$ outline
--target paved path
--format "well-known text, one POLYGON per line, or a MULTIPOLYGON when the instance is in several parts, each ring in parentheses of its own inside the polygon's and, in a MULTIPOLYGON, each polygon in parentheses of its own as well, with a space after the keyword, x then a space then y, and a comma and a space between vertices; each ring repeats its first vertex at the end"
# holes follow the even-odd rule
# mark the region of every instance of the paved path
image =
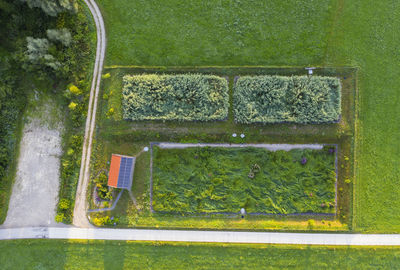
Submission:
POLYGON ((22 228, 0 229, 0 239, 4 240, 9 239, 24 239, 39 238, 62 239, 78 239, 101 240, 122 240, 145 241, 163 241, 198 242, 244 243, 259 243, 282 244, 326 245, 352 245, 375 246, 382 246, 386 245, 395 246, 400 246, 400 235, 382 234, 336 234, 302 233, 285 233, 263 232, 243 232, 221 231, 194 231, 172 230, 109 229, 76 228, 72 227, 66 228, 44 227, 39 227, 22 228))
POLYGON ((88 111, 86 123, 84 140, 82 154, 80 173, 77 188, 76 198, 75 202, 73 224, 79 227, 92 227, 87 218, 87 213, 86 213, 88 206, 86 200, 87 189, 90 177, 90 160, 93 134, 95 127, 97 104, 98 97, 105 54, 106 43, 106 39, 104 23, 101 13, 95 1, 93 0, 84 0, 92 14, 95 22, 97 33, 97 41, 96 56, 89 101, 88 111))

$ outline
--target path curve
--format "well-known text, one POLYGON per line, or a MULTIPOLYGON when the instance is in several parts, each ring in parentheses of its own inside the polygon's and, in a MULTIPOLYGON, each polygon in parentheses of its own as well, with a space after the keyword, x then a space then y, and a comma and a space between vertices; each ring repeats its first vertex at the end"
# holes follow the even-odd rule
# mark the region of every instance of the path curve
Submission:
POLYGON ((227 231, 200 231, 178 230, 162 230, 130 229, 78 228, 71 227, 67 228, 45 227, 29 227, 25 228, 0 229, 0 240, 19 239, 35 239, 39 238, 60 239, 114 240, 147 241, 163 241, 186 242, 243 243, 294 244, 313 245, 343 245, 347 246, 351 245, 362 246, 400 246, 400 234, 347 234, 313 233, 291 233, 269 232, 249 232, 227 231))
POLYGON ((73 225, 80 227, 92 227, 87 218, 87 210, 88 206, 86 200, 87 189, 90 177, 89 167, 93 135, 95 127, 96 116, 98 95, 100 87, 102 73, 105 54, 106 42, 105 28, 103 19, 99 8, 94 0, 83 0, 89 8, 91 12, 95 22, 97 34, 97 39, 96 56, 91 87, 89 103, 87 116, 83 146, 80 172, 76 195, 74 211, 73 225))

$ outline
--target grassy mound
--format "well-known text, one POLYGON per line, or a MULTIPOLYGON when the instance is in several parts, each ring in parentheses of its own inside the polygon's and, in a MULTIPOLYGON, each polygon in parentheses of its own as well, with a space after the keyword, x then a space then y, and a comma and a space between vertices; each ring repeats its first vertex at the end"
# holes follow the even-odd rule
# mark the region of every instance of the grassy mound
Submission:
POLYGON ((241 208, 245 208, 248 213, 256 213, 287 214, 308 212, 319 213, 333 213, 335 209, 335 159, 334 148, 327 147, 322 150, 299 149, 288 151, 279 151, 273 152, 265 149, 252 147, 244 148, 199 147, 180 149, 163 149, 155 147, 154 152, 153 177, 153 210, 158 211, 199 213, 204 212, 239 212, 241 208))
POLYGON ((290 77, 280 76, 271 76, 248 76, 240 77, 235 84, 234 95, 234 101, 235 121, 241 123, 279 123, 283 122, 302 123, 329 123, 338 121, 341 113, 341 89, 340 80, 336 78, 314 76, 310 77, 304 76, 294 76, 290 77))

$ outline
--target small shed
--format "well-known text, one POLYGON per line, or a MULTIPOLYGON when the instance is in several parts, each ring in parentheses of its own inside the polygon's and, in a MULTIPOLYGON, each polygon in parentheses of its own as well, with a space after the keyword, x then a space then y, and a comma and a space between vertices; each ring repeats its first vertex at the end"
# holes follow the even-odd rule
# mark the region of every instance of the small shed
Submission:
POLYGON ((133 177, 135 162, 136 157, 124 156, 125 155, 112 154, 109 174, 108 181, 108 186, 116 188, 128 189, 129 190, 131 189, 133 177))

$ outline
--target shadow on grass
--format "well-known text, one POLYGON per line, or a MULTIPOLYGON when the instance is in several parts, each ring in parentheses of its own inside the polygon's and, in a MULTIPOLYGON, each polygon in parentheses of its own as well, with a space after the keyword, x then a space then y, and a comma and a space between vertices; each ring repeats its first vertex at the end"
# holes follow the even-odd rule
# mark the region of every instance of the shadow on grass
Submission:
POLYGON ((103 248, 104 254, 103 252, 104 268, 106 270, 117 270, 124 269, 125 254, 127 245, 124 243, 112 241, 104 241, 104 250, 103 248))

